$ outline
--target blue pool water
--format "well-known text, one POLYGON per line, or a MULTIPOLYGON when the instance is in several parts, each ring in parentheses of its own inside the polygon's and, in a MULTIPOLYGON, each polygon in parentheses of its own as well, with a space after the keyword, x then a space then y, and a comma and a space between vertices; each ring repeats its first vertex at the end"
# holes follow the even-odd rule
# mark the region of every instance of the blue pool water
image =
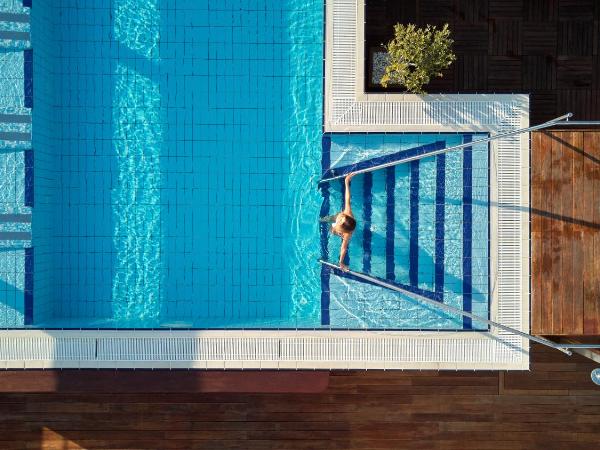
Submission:
MULTIPOLYGON (((479 328, 476 324, 440 314, 411 300, 333 272, 323 272, 317 260, 324 255, 335 262, 340 240, 323 233, 317 219, 327 203, 332 213, 341 202, 339 183, 328 186, 327 192, 317 187, 324 168, 345 166, 436 142, 449 145, 478 137, 469 135, 387 134, 322 136, 323 58, 323 3, 317 0, 241 1, 39 0, 32 11, 33 101, 17 98, 33 115, 32 153, 35 159, 34 183, 17 181, 20 191, 2 203, 2 214, 32 213, 22 207, 27 195, 35 195, 31 241, 3 241, 1 256, 0 327, 130 328, 179 327, 210 328, 367 328, 446 329, 479 328)), ((350 245, 350 267, 434 295, 444 302, 488 315, 488 179, 487 146, 476 145, 470 152, 447 155, 442 166, 439 157, 355 178, 352 190, 359 227, 350 245)), ((5 169, 22 173, 16 162, 5 169)))

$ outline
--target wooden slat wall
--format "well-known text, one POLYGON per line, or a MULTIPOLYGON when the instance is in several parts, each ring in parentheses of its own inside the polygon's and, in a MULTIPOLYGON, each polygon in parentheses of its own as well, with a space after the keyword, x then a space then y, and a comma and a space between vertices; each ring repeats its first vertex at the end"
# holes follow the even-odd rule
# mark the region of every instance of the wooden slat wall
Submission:
POLYGON ((531 196, 532 294, 532 330, 533 334, 578 336, 600 335, 600 131, 565 130, 533 133, 531 139, 531 196))
MULTIPOLYGON (((532 372, 389 372, 375 371, 332 372, 328 390, 321 394, 201 394, 191 392, 95 394, 0 394, 0 449, 101 449, 116 448, 139 449, 320 449, 433 449, 588 450, 596 447, 600 439, 600 388, 592 384, 589 375, 595 364, 579 356, 567 357, 558 351, 533 346, 532 372)), ((139 385, 144 385, 155 373, 148 371, 139 374, 139 385)), ((80 377, 95 377, 96 372, 81 371, 80 377)))
MULTIPOLYGON (((441 25, 448 23, 452 33, 457 60, 452 67, 444 71, 444 77, 434 79, 425 89, 431 93, 482 92, 495 93, 531 93, 531 124, 539 123, 571 111, 578 120, 592 120, 600 118, 600 1, 590 0, 366 0, 366 49, 377 47, 393 37, 393 26, 396 22, 441 25)), ((382 90, 376 86, 368 86, 373 91, 382 90)))

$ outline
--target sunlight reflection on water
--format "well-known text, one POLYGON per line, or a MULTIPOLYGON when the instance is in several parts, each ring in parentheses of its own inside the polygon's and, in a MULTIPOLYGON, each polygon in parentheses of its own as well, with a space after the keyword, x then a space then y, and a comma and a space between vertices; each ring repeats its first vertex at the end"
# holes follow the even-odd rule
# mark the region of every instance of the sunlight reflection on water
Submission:
MULTIPOLYGON (((113 317, 120 320, 155 320, 160 314, 162 296, 161 285, 163 275, 161 257, 162 238, 161 231, 160 187, 161 183, 160 155, 163 138, 159 85, 128 66, 119 63, 116 68, 113 106, 114 146, 116 152, 118 177, 113 192, 114 244, 116 252, 116 262, 112 288, 113 308, 113 317)), ((115 6, 115 36, 120 43, 148 58, 156 59, 158 55, 160 13, 157 8, 157 1, 136 2, 117 0, 115 6)))

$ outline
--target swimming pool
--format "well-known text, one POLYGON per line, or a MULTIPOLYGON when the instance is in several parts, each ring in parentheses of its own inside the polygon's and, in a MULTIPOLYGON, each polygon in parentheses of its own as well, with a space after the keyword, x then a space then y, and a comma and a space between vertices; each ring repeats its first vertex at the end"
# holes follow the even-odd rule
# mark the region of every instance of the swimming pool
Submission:
MULTIPOLYGON (((119 0, 112 2, 37 2, 32 22, 34 95, 33 130, 35 202, 31 246, 35 251, 14 249, 20 256, 6 273, 23 275, 23 282, 6 278, 4 303, 9 311, 0 324, 5 327, 78 328, 292 328, 477 329, 477 324, 446 316, 382 290, 335 273, 324 274, 316 260, 336 254, 338 241, 323 233, 317 219, 325 206, 341 201, 333 183, 326 192, 317 187, 323 171, 436 143, 448 146, 475 136, 458 134, 346 134, 322 136, 323 82, 323 3, 317 0, 257 1, 250 10, 245 2, 178 1, 174 2, 119 0), (33 272, 33 296, 27 288, 24 274, 33 272), (25 290, 29 297, 22 303, 18 300, 25 290)), ((350 267, 440 296, 445 302, 488 316, 488 150, 485 144, 466 152, 428 159, 354 179, 353 186, 360 227, 350 247, 350 267), (464 195, 470 185, 471 199, 464 195)), ((5 206, 7 214, 14 212, 20 197, 5 206)))

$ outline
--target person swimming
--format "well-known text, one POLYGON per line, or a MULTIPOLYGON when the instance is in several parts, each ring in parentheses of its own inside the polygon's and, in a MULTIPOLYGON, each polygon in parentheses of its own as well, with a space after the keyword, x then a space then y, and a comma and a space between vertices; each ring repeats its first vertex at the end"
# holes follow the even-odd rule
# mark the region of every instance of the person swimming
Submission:
POLYGON ((346 256, 349 242, 356 227, 356 221, 352 212, 351 205, 351 191, 350 187, 351 179, 357 174, 351 173, 345 177, 345 190, 344 209, 339 213, 321 218, 319 222, 325 222, 334 224, 330 227, 330 232, 342 238, 342 244, 340 249, 339 264, 340 268, 345 271, 349 271, 349 267, 344 264, 344 260, 346 256))

